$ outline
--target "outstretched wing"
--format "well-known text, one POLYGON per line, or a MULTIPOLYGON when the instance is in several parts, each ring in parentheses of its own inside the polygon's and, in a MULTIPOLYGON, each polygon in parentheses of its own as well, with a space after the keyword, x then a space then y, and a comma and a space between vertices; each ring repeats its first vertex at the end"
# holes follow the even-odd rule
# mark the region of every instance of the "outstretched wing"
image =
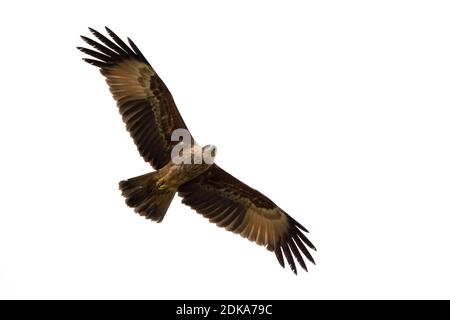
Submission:
POLYGON ((163 167, 170 159, 171 149, 178 141, 170 141, 173 130, 180 128, 188 130, 175 104, 171 94, 166 86, 134 43, 128 37, 129 47, 114 33, 110 29, 105 28, 113 41, 93 29, 89 29, 95 37, 99 39, 101 43, 86 37, 82 36, 83 40, 93 48, 91 49, 79 47, 81 51, 96 59, 83 59, 87 62, 100 68, 100 72, 106 77, 106 81, 119 108, 120 113, 142 157, 156 169, 163 167))
POLYGON ((303 255, 314 264, 314 261, 306 246, 314 250, 315 248, 305 235, 308 231, 265 196, 258 191, 247 186, 215 164, 202 175, 179 187, 179 195, 183 198, 182 202, 194 209, 212 222, 244 237, 266 247, 270 251, 274 251, 279 263, 284 267, 284 256, 293 271, 297 273, 294 257, 303 268, 307 270, 303 255))

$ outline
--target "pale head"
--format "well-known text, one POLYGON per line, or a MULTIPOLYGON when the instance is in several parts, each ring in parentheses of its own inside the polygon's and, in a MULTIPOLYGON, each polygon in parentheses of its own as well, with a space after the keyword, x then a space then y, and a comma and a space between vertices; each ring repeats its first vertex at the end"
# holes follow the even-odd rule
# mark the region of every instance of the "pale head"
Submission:
POLYGON ((202 149, 202 154, 203 162, 207 164, 213 164, 217 151, 217 150, 216 146, 210 144, 205 146, 202 149))

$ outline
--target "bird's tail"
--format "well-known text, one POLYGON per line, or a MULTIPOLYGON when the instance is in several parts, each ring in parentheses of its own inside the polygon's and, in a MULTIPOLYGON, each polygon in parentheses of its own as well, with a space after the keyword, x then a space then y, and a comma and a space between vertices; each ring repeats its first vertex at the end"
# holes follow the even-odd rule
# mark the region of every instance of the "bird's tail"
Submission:
POLYGON ((165 215, 175 194, 176 191, 165 189, 164 186, 157 186, 158 180, 160 177, 158 170, 144 175, 128 179, 119 183, 119 188, 126 199, 126 204, 134 209, 139 214, 147 218, 157 222, 161 222, 165 215))

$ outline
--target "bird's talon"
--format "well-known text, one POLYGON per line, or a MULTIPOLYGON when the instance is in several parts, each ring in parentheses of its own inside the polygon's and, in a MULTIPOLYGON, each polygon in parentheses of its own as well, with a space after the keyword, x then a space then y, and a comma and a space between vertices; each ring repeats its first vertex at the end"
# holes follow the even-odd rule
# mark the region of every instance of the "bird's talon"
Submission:
POLYGON ((157 186, 158 190, 162 190, 167 189, 168 186, 165 183, 163 179, 159 179, 156 183, 156 188, 157 186))

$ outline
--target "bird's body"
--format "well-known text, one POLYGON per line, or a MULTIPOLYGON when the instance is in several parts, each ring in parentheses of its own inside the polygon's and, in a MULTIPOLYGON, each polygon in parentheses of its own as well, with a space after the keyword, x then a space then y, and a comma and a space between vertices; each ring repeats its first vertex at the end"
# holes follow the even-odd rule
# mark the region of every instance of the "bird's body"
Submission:
POLYGON ((141 215, 158 222, 162 221, 176 193, 183 198, 182 202, 195 210, 213 223, 261 245, 274 252, 280 264, 284 267, 284 257, 296 274, 295 258, 302 267, 307 270, 303 256, 315 263, 307 248, 316 249, 305 235, 308 231, 267 197, 234 177, 214 163, 216 148, 209 145, 202 148, 196 144, 182 118, 168 89, 135 44, 128 38, 129 46, 110 30, 106 28, 113 41, 94 30, 89 29, 102 43, 85 37, 81 37, 96 50, 84 48, 78 48, 95 59, 83 59, 98 68, 104 77, 117 104, 122 118, 142 157, 154 167, 155 171, 120 182, 119 187, 128 205, 141 215), (188 133, 190 144, 180 144, 172 135, 179 130, 188 133))
MULTIPOLYGON (((202 157, 201 162, 197 163, 194 162, 195 154, 198 149, 196 145, 195 145, 188 149, 187 148, 188 156, 188 161, 184 162, 176 163, 172 160, 171 160, 162 168, 158 170, 158 176, 157 187, 162 190, 166 189, 170 190, 177 191, 179 187, 183 184, 188 182, 202 174, 209 169, 212 163, 208 163, 204 162, 202 157)), ((215 146, 214 149, 215 154, 215 146)))

